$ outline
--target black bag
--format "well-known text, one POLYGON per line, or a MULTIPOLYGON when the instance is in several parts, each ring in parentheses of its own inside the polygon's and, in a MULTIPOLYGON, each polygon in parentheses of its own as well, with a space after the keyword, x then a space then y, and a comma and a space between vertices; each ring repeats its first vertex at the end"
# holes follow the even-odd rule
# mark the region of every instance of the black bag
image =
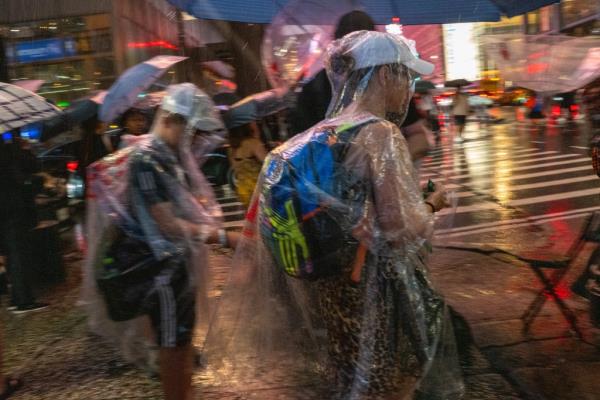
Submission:
POLYGON ((102 263, 103 273, 96 279, 97 285, 105 300, 110 318, 115 321, 126 321, 147 313, 145 308, 146 300, 151 293, 154 285, 154 279, 161 270, 167 260, 157 261, 147 243, 131 238, 120 230, 101 261, 102 263))

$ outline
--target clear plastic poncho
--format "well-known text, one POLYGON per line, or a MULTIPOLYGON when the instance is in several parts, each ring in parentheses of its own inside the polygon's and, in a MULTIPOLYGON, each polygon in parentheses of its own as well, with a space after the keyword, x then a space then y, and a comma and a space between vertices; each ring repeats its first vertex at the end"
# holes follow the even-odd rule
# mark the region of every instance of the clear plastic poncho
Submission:
POLYGON ((230 277, 210 327, 204 350, 208 366, 200 381, 207 391, 237 393, 246 398, 319 399, 411 399, 419 392, 424 400, 461 398, 463 385, 452 326, 446 305, 429 280, 426 263, 434 220, 424 202, 404 139, 397 126, 384 118, 404 119, 410 97, 410 72, 404 64, 412 64, 398 40, 376 32, 358 32, 331 44, 326 63, 335 92, 330 109, 331 117, 272 151, 263 166, 230 277), (343 136, 349 141, 333 179, 326 185, 327 165, 309 157, 306 149, 343 142, 343 136), (303 273, 307 276, 324 263, 297 262, 315 251, 314 241, 326 252, 329 243, 331 265, 342 265, 340 269, 316 279, 297 278, 303 273), (390 57, 371 39, 383 39, 400 48, 396 60, 381 60, 381 56, 390 57), (382 85, 397 85, 398 95, 392 98, 382 85), (299 216, 303 205, 316 202, 318 207, 299 216), (283 206, 274 200, 290 195, 293 200, 283 206), (288 179, 295 186, 287 191, 282 179, 288 179), (314 222, 314 215, 320 215, 322 226, 314 222), (280 248, 273 246, 272 238, 279 239, 280 248), (307 228, 310 224, 314 228, 311 235, 307 228))
POLYGON ((223 142, 225 133, 222 123, 210 99, 202 92, 189 84, 173 86, 193 92, 193 102, 185 107, 180 104, 163 105, 156 117, 150 134, 139 137, 128 146, 91 165, 88 169, 87 228, 87 249, 84 278, 83 299, 88 315, 88 321, 91 331, 112 341, 120 350, 125 360, 155 371, 156 367, 152 349, 156 348, 155 335, 146 316, 122 322, 115 322, 109 316, 104 296, 98 291, 97 280, 105 272, 103 264, 108 248, 123 237, 116 236, 114 232, 121 232, 127 237, 147 246, 157 261, 174 257, 181 258, 187 270, 189 290, 197 291, 198 321, 205 324, 210 320, 207 293, 208 279, 207 250, 203 240, 222 224, 222 211, 214 196, 211 186, 199 169, 205 155, 223 142), (157 133, 157 126, 168 113, 179 113, 187 118, 187 125, 176 149, 168 145, 157 133), (158 197, 157 201, 149 204, 150 197, 158 197))

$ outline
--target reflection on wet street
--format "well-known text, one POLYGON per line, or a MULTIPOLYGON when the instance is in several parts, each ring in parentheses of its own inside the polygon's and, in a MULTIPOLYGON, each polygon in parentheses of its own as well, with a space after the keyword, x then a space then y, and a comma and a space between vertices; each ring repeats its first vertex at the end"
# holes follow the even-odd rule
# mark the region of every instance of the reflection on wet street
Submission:
POLYGON ((469 123, 463 143, 453 143, 450 137, 446 137, 424 162, 421 171, 422 180, 432 179, 444 182, 456 197, 457 207, 442 211, 437 222, 436 237, 445 241, 486 243, 516 253, 526 250, 553 248, 558 252, 565 249, 578 235, 582 218, 595 210, 600 210, 598 199, 600 189, 588 153, 589 134, 583 121, 571 121, 562 126, 554 126, 549 122, 542 125, 514 119, 514 109, 501 110, 506 123, 490 124, 469 123))

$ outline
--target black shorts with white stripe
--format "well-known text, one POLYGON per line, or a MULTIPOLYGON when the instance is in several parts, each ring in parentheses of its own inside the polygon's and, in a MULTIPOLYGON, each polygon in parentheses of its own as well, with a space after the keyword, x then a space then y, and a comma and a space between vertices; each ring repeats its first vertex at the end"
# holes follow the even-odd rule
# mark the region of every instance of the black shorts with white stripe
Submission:
POLYGON ((184 346, 191 344, 195 322, 195 308, 196 290, 190 285, 189 274, 183 258, 175 257, 166 262, 164 269, 154 278, 154 286, 144 305, 146 312, 150 317, 155 332, 158 346, 168 348, 184 346))

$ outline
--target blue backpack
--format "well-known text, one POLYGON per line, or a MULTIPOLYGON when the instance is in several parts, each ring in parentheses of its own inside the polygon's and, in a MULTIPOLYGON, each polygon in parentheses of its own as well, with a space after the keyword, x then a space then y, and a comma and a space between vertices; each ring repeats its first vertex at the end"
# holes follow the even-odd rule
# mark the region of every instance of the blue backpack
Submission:
POLYGON ((358 132, 367 124, 378 121, 376 117, 333 127, 325 127, 319 132, 313 134, 309 140, 298 140, 271 152, 267 159, 263 170, 264 180, 261 193, 260 210, 260 233, 277 266, 290 276, 303 279, 313 280, 338 274, 354 260, 358 244, 351 234, 352 227, 361 217, 369 186, 363 177, 356 176, 343 165, 344 158, 358 132))

